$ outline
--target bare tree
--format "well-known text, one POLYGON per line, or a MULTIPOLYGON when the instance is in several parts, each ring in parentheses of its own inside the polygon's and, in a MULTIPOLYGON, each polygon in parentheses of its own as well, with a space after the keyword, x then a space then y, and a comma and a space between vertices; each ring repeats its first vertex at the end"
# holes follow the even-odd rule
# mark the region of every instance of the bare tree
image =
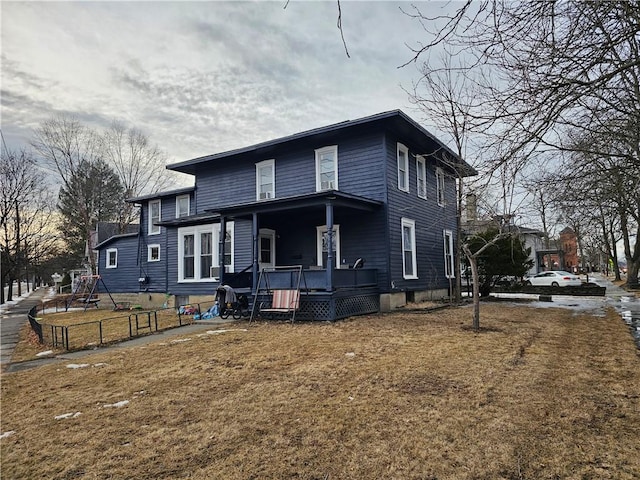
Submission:
MULTIPOLYGON (((18 280, 18 295, 21 294, 21 279, 28 278, 28 267, 45 260, 55 253, 58 241, 51 223, 54 202, 48 189, 43 172, 38 169, 35 159, 28 151, 14 152, 3 149, 0 158, 0 245, 2 265, 1 284, 9 287, 7 300, 11 300, 13 293, 12 287, 14 280, 18 280)), ((0 293, 0 303, 4 302, 4 287, 0 293)))
POLYGON ((156 145, 152 145, 147 137, 140 130, 133 128, 128 128, 120 122, 114 121, 110 128, 106 130, 102 136, 102 150, 106 160, 113 168, 117 174, 124 189, 124 197, 118 221, 120 233, 124 233, 126 226, 134 222, 137 215, 133 204, 129 203, 124 200, 146 193, 153 193, 165 188, 174 180, 166 171, 165 167, 167 156, 156 145))
MULTIPOLYGON (((496 162, 508 164, 508 171, 514 171, 513 163, 523 161, 520 170, 537 154, 546 149, 569 152, 581 151, 592 164, 591 172, 603 166, 598 162, 603 158, 626 164, 628 170, 617 170, 620 176, 618 197, 632 197, 617 209, 629 269, 628 284, 636 284, 639 259, 637 238, 638 186, 635 167, 640 163, 640 1, 584 2, 508 2, 504 0, 487 0, 476 4, 465 2, 454 14, 429 17, 415 8, 409 13, 434 35, 433 41, 414 49, 413 61, 418 62, 429 56, 436 46, 445 48, 450 55, 464 55, 467 60, 462 71, 475 79, 481 79, 478 70, 490 71, 497 82, 485 82, 483 91, 493 107, 485 112, 495 143, 504 153, 496 157, 496 162), (615 139, 616 149, 602 141, 576 142, 576 137, 595 139, 615 139)), ((449 68, 444 64, 430 71, 449 68)))
POLYGON ((58 174, 63 185, 68 187, 71 180, 78 172, 82 162, 91 162, 100 158, 100 140, 95 131, 81 124, 75 117, 66 115, 57 115, 43 122, 35 131, 31 144, 36 151, 58 174))

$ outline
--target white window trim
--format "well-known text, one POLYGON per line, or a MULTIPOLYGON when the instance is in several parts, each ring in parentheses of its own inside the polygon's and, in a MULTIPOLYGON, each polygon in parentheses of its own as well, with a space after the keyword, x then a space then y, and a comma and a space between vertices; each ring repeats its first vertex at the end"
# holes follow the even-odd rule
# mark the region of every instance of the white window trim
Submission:
MULTIPOLYGON (((322 245, 322 238, 323 234, 328 232, 328 229, 326 225, 316 226, 317 234, 316 242, 317 246, 316 253, 317 263, 316 261, 317 266, 322 267, 323 254, 322 245)), ((336 243, 335 262, 336 266, 339 266, 341 264, 340 243, 340 225, 334 223, 335 239, 336 243)))
POLYGON ((316 192, 331 190, 338 190, 338 148, 337 144, 332 146, 329 146, 318 149, 315 150, 315 158, 316 180, 316 192), (334 175, 335 179, 334 183, 333 188, 322 188, 321 182, 320 167, 320 159, 322 154, 327 152, 332 152, 334 160, 334 175))
MULTIPOLYGON (((178 247, 178 270, 177 279, 178 283, 194 283, 215 282, 219 281, 219 277, 211 277, 201 278, 197 262, 194 266, 194 278, 184 279, 184 246, 183 237, 186 235, 194 235, 194 256, 196 263, 200 258, 200 248, 199 235, 208 232, 212 233, 212 246, 213 252, 212 267, 219 267, 219 253, 220 223, 215 224, 199 225, 195 226, 179 228, 177 237, 178 247)), ((227 273, 234 273, 235 246, 234 221, 226 222, 226 230, 231 236, 231 265, 227 266, 228 270, 227 273)))
POLYGON ((435 179, 436 177, 436 196, 437 202, 439 206, 445 206, 445 176, 444 171, 439 166, 436 170, 435 179))
POLYGON ((117 248, 110 248, 106 250, 105 267, 106 269, 110 269, 117 268, 117 262, 118 252, 117 248), (115 253, 115 262, 114 264, 110 264, 109 259, 110 261, 110 255, 111 253, 115 253))
POLYGON ((161 258, 161 248, 160 244, 151 244, 149 245, 148 246, 148 256, 147 261, 150 262, 159 262, 161 258), (158 258, 153 260, 152 255, 152 250, 155 248, 159 249, 158 250, 158 258))
POLYGON ((176 218, 180 218, 185 216, 189 216, 190 212, 190 196, 188 195, 181 195, 176 197, 176 218), (179 204, 180 206, 180 200, 186 198, 187 202, 187 206, 186 213, 185 215, 180 215, 179 204))
POLYGON ((148 234, 149 236, 153 235, 157 235, 161 233, 161 227, 153 224, 153 219, 151 215, 152 208, 151 205, 157 203, 158 205, 158 221, 160 221, 162 217, 162 213, 161 207, 162 207, 160 198, 156 200, 150 200, 148 203, 148 234))
POLYGON ((455 254, 453 248, 453 232, 450 230, 443 230, 443 244, 444 266, 445 270, 444 271, 446 278, 455 278, 454 261, 455 254), (451 252, 450 259, 447 259, 447 242, 449 245, 449 251, 451 252), (447 263, 449 267, 450 274, 447 274, 447 263))
MULTIPOLYGON (((265 267, 271 268, 277 266, 276 259, 276 245, 275 247, 276 239, 276 230, 263 228, 259 230, 259 243, 261 238, 269 238, 270 240, 271 252, 270 250, 271 260, 271 264, 264 264, 260 263, 260 267, 261 269, 265 267)), ((258 259, 260 260, 260 253, 259 251, 258 259)))
POLYGON ((398 182, 398 189, 405 192, 409 192, 410 189, 409 184, 409 150, 404 144, 397 142, 397 160, 398 182), (405 170, 403 173, 400 167, 400 152, 403 152, 405 155, 405 170), (403 188, 401 185, 401 178, 403 178, 405 187, 403 188))
POLYGON ((418 279, 417 270, 417 253, 415 221, 407 218, 401 218, 401 233, 402 251, 403 279, 418 279), (405 227, 411 227, 411 233, 413 246, 412 253, 412 259, 414 274, 408 275, 406 272, 406 268, 404 255, 405 251, 404 232, 405 227))
POLYGON ((417 155, 416 158, 416 180, 417 196, 423 199, 427 199, 427 177, 426 160, 423 156, 417 155), (419 167, 420 163, 422 166, 422 171, 424 176, 422 179, 422 188, 423 192, 421 195, 420 180, 421 180, 419 174, 420 170, 419 167))
POLYGON ((256 201, 262 201, 267 200, 275 198, 275 161, 276 160, 272 159, 259 162, 255 164, 256 168, 256 201), (260 198, 261 193, 261 185, 260 181, 261 177, 260 173, 261 169, 270 166, 271 168, 271 183, 273 186, 271 192, 265 192, 271 195, 265 198, 260 198))

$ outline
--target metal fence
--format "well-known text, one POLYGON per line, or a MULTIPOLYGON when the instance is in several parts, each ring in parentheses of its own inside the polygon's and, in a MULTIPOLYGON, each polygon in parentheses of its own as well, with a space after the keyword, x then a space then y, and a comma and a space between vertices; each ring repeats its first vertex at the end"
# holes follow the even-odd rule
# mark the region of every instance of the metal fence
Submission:
MULTIPOLYGON (((134 310, 115 312, 113 316, 96 320, 83 321, 67 324, 58 324, 53 321, 48 321, 45 315, 38 318, 38 311, 43 312, 43 305, 32 308, 28 314, 30 326, 38 336, 41 343, 56 348, 62 348, 68 351, 86 349, 118 342, 189 324, 200 318, 201 312, 205 312, 214 302, 208 304, 194 303, 173 308, 153 310, 134 310)), ((49 302, 48 308, 54 307, 56 313, 65 309, 58 310, 57 304, 49 302)))

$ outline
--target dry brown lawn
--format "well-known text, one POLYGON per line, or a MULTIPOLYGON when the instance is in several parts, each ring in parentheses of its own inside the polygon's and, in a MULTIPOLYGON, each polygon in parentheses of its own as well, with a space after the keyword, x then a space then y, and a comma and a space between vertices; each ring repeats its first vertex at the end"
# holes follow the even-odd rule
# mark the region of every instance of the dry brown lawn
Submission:
POLYGON ((195 335, 129 349, 112 349, 80 359, 85 368, 67 368, 68 361, 2 376, 2 433, 16 432, 0 440, 2 479, 175 479, 624 479, 640 478, 640 358, 624 323, 613 311, 606 318, 572 314, 569 310, 490 304, 483 306, 482 333, 470 332, 471 308, 455 308, 429 313, 409 312, 359 317, 335 323, 234 323, 224 333, 195 335))

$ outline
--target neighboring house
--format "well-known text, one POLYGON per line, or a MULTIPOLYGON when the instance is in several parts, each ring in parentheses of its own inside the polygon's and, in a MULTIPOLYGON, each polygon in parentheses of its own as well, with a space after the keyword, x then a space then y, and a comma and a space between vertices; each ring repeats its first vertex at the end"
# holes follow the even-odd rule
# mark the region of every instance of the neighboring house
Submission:
POLYGON ((462 229, 464 233, 468 235, 482 232, 492 228, 506 230, 516 231, 524 243, 524 248, 530 248, 529 259, 533 262, 533 266, 529 269, 528 274, 535 274, 545 269, 545 259, 550 255, 558 255, 558 250, 545 250, 544 232, 527 227, 514 225, 512 215, 497 215, 486 218, 479 218, 477 210, 477 200, 475 194, 468 194, 466 197, 466 206, 462 221, 462 229))
POLYGON ((168 169, 194 176, 194 187, 129 199, 141 207, 140 234, 118 235, 98 244, 100 272, 112 292, 144 292, 162 299, 168 293, 180 304, 212 297, 219 283, 255 292, 260 271, 267 266, 303 265, 304 278, 299 317, 333 320, 355 314, 387 310, 410 301, 447 296, 453 276, 456 229, 456 175, 473 175, 477 173, 443 144, 404 113, 396 110, 308 131, 243 148, 168 165, 168 169), (358 258, 364 259, 364 268, 350 268, 358 258))
POLYGON ((581 270, 579 254, 578 253, 578 243, 577 236, 574 230, 569 227, 565 227, 560 233, 559 238, 560 247, 563 252, 563 261, 561 264, 564 270, 571 272, 578 272, 581 270))

